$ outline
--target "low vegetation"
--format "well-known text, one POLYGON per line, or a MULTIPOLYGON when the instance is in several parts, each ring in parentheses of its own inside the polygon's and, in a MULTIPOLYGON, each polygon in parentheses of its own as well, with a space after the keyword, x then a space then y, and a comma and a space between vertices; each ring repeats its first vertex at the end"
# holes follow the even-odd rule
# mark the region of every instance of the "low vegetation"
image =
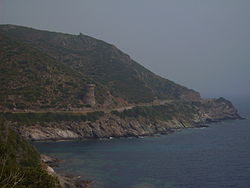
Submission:
POLYGON ((23 188, 54 188, 58 187, 58 182, 56 178, 50 175, 45 171, 40 162, 40 155, 33 146, 23 139, 14 131, 9 127, 7 122, 0 116, 0 187, 10 188, 14 187, 23 188))
POLYGON ((137 118, 139 117, 143 117, 152 120, 159 120, 166 121, 174 119, 172 118, 185 119, 192 119, 192 118, 197 111, 195 107, 190 103, 186 102, 178 102, 174 103, 156 106, 138 106, 131 109, 125 110, 121 112, 116 111, 112 111, 112 114, 116 115, 122 118, 129 117, 137 118))
POLYGON ((95 121, 104 115, 104 112, 102 111, 96 111, 94 112, 90 112, 86 114, 72 113, 63 112, 61 113, 56 112, 40 113, 39 112, 35 113, 2 113, 3 116, 8 120, 13 122, 17 122, 18 124, 25 125, 31 125, 35 123, 44 123, 51 122, 70 121, 89 121, 93 122, 95 121))

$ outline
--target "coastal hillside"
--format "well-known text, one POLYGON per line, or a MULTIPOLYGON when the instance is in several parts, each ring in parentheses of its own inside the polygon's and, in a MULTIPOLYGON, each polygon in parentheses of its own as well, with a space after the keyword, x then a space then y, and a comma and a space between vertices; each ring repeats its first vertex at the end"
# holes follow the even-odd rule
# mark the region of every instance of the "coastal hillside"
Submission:
POLYGON ((128 56, 112 45, 102 41, 83 35, 73 35, 37 30, 30 28, 3 24, 0 28, 0 173, 0 187, 15 187, 45 188, 68 187, 89 187, 91 181, 82 180, 78 178, 65 177, 57 174, 49 167, 36 150, 27 140, 35 141, 48 140, 65 140, 103 138, 135 137, 150 136, 157 134, 166 134, 186 128, 207 126, 208 123, 232 119, 242 119, 231 102, 223 98, 215 99, 202 99, 198 92, 192 90, 156 75, 134 61, 128 56))
MULTIPOLYGON (((108 90, 110 95, 116 98, 116 103, 142 103, 151 102, 157 99, 163 100, 172 99, 180 99, 195 100, 200 98, 199 93, 170 81, 155 74, 145 68, 133 60, 126 54, 121 51, 114 46, 105 42, 82 34, 74 35, 38 30, 30 28, 12 25, 0 25, 0 33, 5 35, 26 45, 38 50, 49 58, 53 58, 54 62, 56 62, 57 66, 64 67, 70 72, 68 75, 77 74, 85 78, 88 78, 101 85, 108 90)), ((77 80, 70 81, 72 88, 80 90, 83 84, 79 84, 79 76, 77 80)), ((68 93, 73 92, 73 90, 69 88, 68 93)), ((31 70, 35 75, 37 70, 31 70)), ((76 91, 74 91, 74 97, 76 97, 76 91)), ((76 101, 76 99, 71 98, 72 101, 76 101)), ((108 103, 112 104, 112 100, 108 103)), ((99 103, 104 101, 99 100, 99 103)))
POLYGON ((80 108, 89 105, 83 100, 87 92, 86 87, 89 83, 95 84, 95 94, 96 100, 100 103, 106 99, 108 95, 108 91, 100 84, 97 83, 76 71, 72 69, 67 65, 59 62, 54 58, 39 50, 21 42, 6 36, 0 32, 0 109, 17 109, 21 110, 28 109, 51 109, 49 108, 58 109, 69 109, 72 107, 80 108))
POLYGON ((201 126, 205 123, 230 119, 241 119, 232 103, 224 98, 214 99, 202 99, 198 92, 192 90, 156 75, 134 61, 128 56, 112 45, 102 41, 83 35, 74 35, 38 30, 25 27, 10 25, 0 25, 0 105, 1 115, 9 121, 11 125, 24 137, 31 140, 97 138, 140 136, 168 133, 178 129, 201 126))

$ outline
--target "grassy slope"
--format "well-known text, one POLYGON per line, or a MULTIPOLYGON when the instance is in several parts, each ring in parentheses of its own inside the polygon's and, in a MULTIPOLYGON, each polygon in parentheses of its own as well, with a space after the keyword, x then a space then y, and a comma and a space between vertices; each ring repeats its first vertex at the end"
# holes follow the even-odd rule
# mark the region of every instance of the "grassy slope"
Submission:
POLYGON ((77 36, 73 35, 37 30, 29 28, 16 26, 3 25, 0 26, 0 30, 9 36, 26 42, 59 60, 70 66, 73 69, 81 74, 87 75, 96 81, 101 83, 108 87, 113 96, 120 97, 130 102, 135 102, 135 103, 152 101, 156 98, 163 99, 175 99, 187 94, 198 96, 198 93, 195 92, 166 79, 159 77, 134 61, 128 56, 112 45, 104 42, 81 34, 77 36))

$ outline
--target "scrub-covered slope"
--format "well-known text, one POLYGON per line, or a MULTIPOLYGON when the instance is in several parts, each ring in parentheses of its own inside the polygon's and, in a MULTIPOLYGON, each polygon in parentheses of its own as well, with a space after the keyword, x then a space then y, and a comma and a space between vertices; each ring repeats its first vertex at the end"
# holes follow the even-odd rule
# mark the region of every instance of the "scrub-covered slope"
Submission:
MULTIPOLYGON (((12 109, 41 109, 56 108, 60 109, 64 108, 68 109, 72 107, 82 107, 85 105, 84 100, 85 89, 86 84, 93 82, 82 74, 80 74, 64 64, 59 62, 54 58, 28 45, 10 38, 0 32, 0 104, 0 108, 5 109, 5 108, 12 109)), ((101 101, 107 98, 107 92, 100 84, 96 84, 96 100, 101 101)))
POLYGON ((24 188, 53 188, 60 187, 56 178, 48 174, 46 170, 45 171, 46 166, 43 166, 40 161, 40 155, 33 146, 26 141, 19 135, 9 127, 9 123, 4 120, 0 116, 0 187, 4 187, 9 188, 13 187, 24 188))
POLYGON ((133 103, 148 102, 158 99, 195 99, 199 98, 199 93, 179 85, 171 81, 156 75, 134 61, 128 56, 114 46, 102 41, 82 34, 76 35, 64 34, 60 33, 37 30, 31 28, 9 25, 0 25, 0 31, 6 35, 17 40, 24 42, 29 45, 40 50, 50 56, 70 67, 79 73, 87 76, 97 82, 102 84, 109 89, 111 94, 116 97, 133 103))

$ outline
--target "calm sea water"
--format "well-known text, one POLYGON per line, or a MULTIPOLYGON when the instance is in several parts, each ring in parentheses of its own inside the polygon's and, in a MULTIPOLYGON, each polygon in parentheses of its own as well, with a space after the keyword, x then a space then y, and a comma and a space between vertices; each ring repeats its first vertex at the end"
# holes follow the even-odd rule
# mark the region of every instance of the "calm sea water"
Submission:
MULTIPOLYGON (((250 120, 238 120, 236 121, 228 121, 220 123, 212 124, 207 128, 202 128, 188 129, 175 133, 164 136, 156 137, 148 137, 141 139, 134 138, 130 139, 96 140, 65 142, 42 142, 34 143, 41 152, 64 160, 56 170, 75 175, 80 175, 86 179, 95 180, 96 187, 117 188, 183 188, 230 188, 228 187, 246 188, 250 188, 250 120)), ((242 100, 234 100, 234 102, 239 109, 241 114, 250 119, 250 100, 246 99, 242 100)))

